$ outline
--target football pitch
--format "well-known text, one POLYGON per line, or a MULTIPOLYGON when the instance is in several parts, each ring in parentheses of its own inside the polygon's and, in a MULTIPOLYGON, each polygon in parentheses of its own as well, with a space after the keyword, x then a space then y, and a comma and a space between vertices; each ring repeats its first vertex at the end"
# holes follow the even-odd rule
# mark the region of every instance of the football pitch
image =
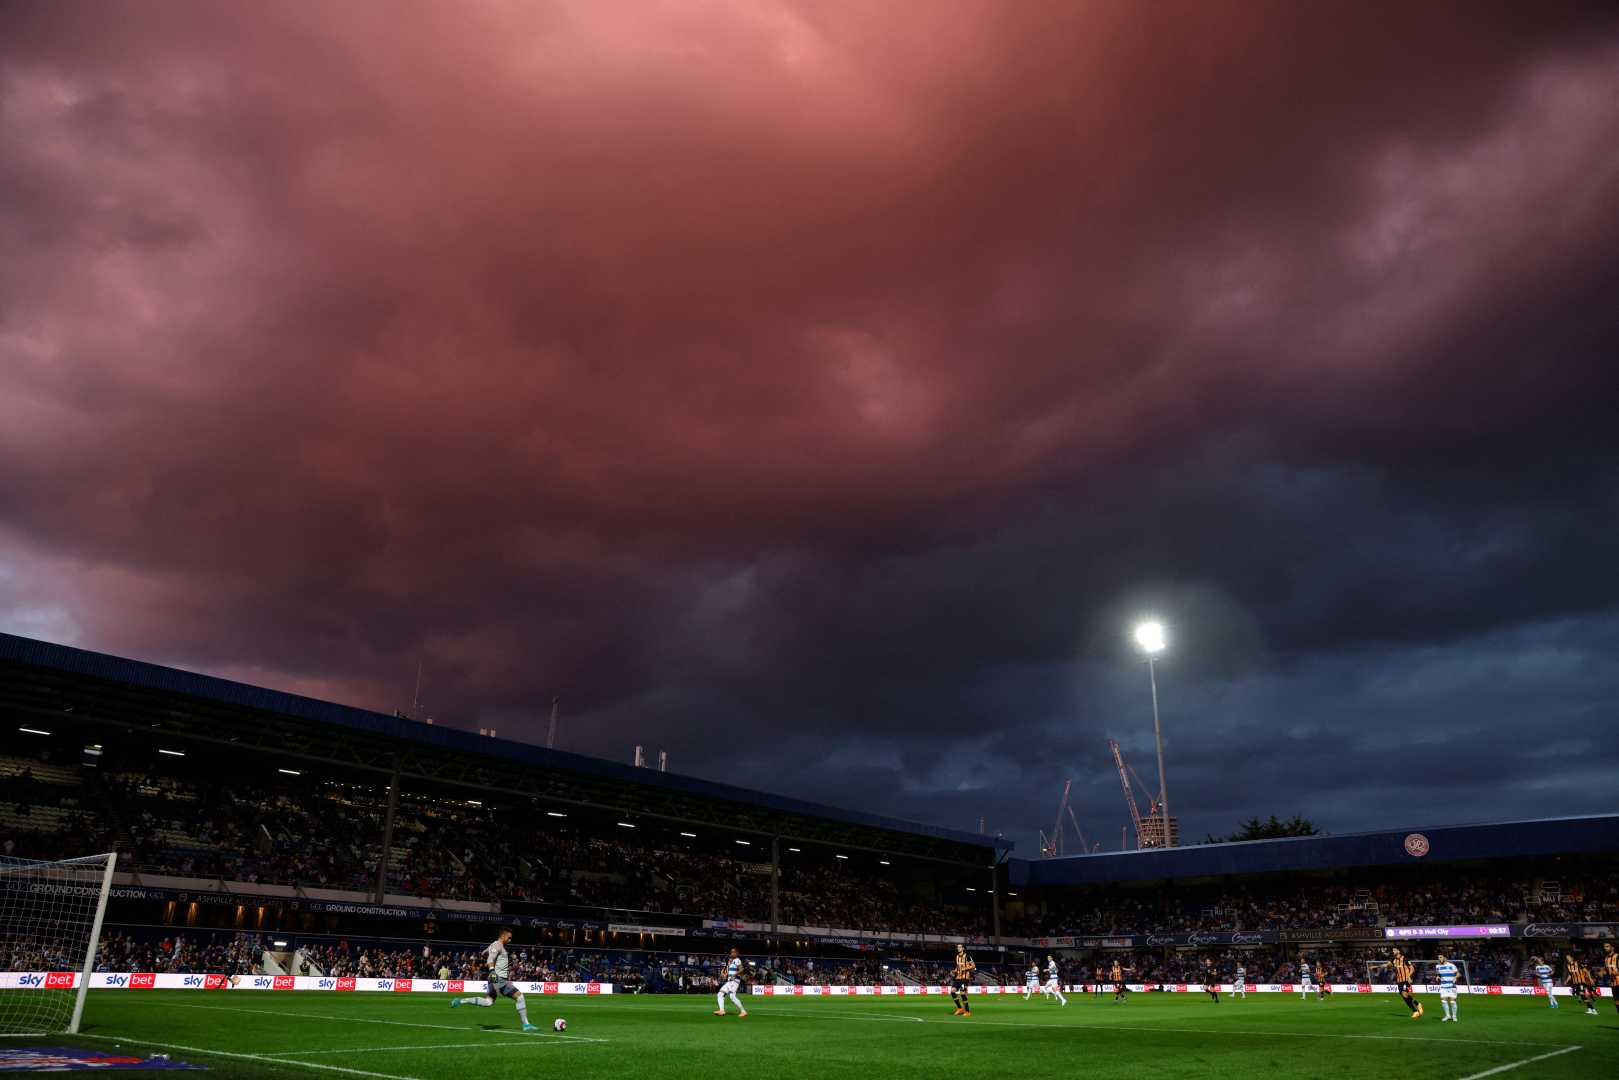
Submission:
POLYGON ((1418 1076, 1431 1080, 1494 1076, 1543 1078, 1619 1076, 1619 1016, 1607 999, 1596 1017, 1567 1000, 1554 1012, 1536 998, 1464 998, 1460 1024, 1440 1023, 1437 997, 1425 999, 1426 1017, 1413 1021, 1395 996, 1344 995, 1323 1004, 1277 993, 1215 1003, 1202 994, 1135 994, 1121 1005, 1104 996, 1071 995, 1068 1007, 1019 997, 982 1001, 969 1019, 953 1017, 946 999, 752 999, 747 1018, 713 1016, 712 997, 529 997, 530 1016, 542 1032, 521 1034, 513 1006, 449 1008, 449 995, 92 991, 83 1036, 38 1040, 148 1056, 160 1052, 231 1077, 371 1077, 386 1080, 492 1080, 542 1075, 581 1080, 628 1077, 703 1080, 734 1076, 1019 1077, 1376 1078, 1418 1076), (564 1036, 550 1030, 556 1016, 569 1022, 564 1036))

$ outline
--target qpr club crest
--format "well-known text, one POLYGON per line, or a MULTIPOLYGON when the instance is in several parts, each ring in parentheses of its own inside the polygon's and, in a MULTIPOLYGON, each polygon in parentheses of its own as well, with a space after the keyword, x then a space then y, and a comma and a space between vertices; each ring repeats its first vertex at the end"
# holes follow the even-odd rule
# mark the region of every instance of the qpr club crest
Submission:
POLYGON ((1406 836, 1404 840, 1404 849, 1407 854, 1415 858, 1425 857, 1431 850, 1430 842, 1424 834, 1418 833, 1413 833, 1406 836))

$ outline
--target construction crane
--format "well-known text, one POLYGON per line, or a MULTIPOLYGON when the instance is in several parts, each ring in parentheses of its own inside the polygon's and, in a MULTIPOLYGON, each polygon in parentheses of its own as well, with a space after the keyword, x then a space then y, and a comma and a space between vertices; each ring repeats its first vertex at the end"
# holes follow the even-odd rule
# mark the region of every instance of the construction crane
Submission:
POLYGON ((1138 849, 1148 846, 1147 839, 1131 779, 1140 786, 1149 803, 1149 819, 1154 819, 1160 813, 1159 808, 1162 804, 1162 799, 1152 796, 1151 790, 1125 761, 1117 741, 1109 739, 1108 743, 1117 769, 1136 836, 1138 849))
POLYGON ((1052 831, 1049 835, 1043 831, 1039 831, 1039 841, 1041 854, 1045 857, 1054 857, 1061 854, 1061 834, 1063 827, 1063 815, 1068 803, 1072 782, 1070 778, 1065 783, 1054 826, 1052 831))
POLYGON ((1083 852, 1088 853, 1099 851, 1101 847, 1101 842, 1097 841, 1093 844, 1086 836, 1080 826, 1070 804, 1067 808, 1068 817, 1080 841, 1083 852))
POLYGON ((1071 824, 1074 832, 1080 844, 1081 853, 1089 853, 1100 848, 1100 842, 1093 846, 1079 824, 1070 804, 1072 780, 1068 779, 1065 783, 1053 830, 1048 836, 1043 830, 1039 832, 1040 848, 1041 854, 1047 858, 1063 855, 1064 835, 1067 824, 1071 824))

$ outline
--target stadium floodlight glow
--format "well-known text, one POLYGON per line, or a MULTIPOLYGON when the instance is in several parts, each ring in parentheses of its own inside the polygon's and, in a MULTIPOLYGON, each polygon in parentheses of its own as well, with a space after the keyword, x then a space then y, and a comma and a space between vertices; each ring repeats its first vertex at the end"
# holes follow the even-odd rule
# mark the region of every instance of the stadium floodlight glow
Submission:
POLYGON ((52 735, 52 733, 47 731, 26 727, 19 726, 17 730, 22 733, 46 736, 52 735))
POLYGON ((620 827, 631 829, 637 828, 634 824, 623 821, 618 821, 616 824, 620 827))
POLYGON ((467 800, 467 805, 477 807, 483 807, 483 802, 476 800, 467 800))
POLYGON ((186 756, 185 752, 169 749, 160 748, 157 752, 163 755, 182 757, 186 756))
POLYGON ((801 853, 801 849, 794 847, 789 847, 787 850, 791 853, 801 853))
POLYGON ((1164 650, 1166 643, 1165 629, 1162 623, 1155 620, 1148 620, 1136 625, 1135 640, 1145 654, 1148 661, 1152 700, 1155 740, 1160 786, 1158 795, 1159 843, 1164 849, 1172 846, 1171 820, 1168 805, 1164 762, 1154 660, 1156 655, 1164 650))
POLYGON ((566 818, 567 814, 560 812, 552 811, 548 811, 547 816, 555 818, 566 818))
POLYGON ((1009 892, 1008 895, 1010 897, 1015 897, 1019 895, 1018 893, 1014 892, 1009 892))
POLYGON ((751 842, 746 840, 738 839, 734 841, 735 843, 742 846, 751 846, 751 842))
POLYGON ((302 771, 284 768, 278 768, 278 772, 282 774, 294 776, 302 776, 302 771))
POLYGON ((845 854, 835 854, 835 858, 842 860, 848 860, 849 856, 845 854))
POLYGON ((274 947, 283 948, 287 946, 289 942, 282 940, 276 940, 272 943, 274 947))
POLYGON ((680 836, 690 838, 696 838, 697 834, 690 832, 685 831, 681 831, 679 834, 680 836))
POLYGON ((978 890, 974 887, 966 887, 966 892, 975 892, 978 890))
POLYGON ((879 860, 879 864, 885 866, 890 866, 892 863, 888 860, 879 860))

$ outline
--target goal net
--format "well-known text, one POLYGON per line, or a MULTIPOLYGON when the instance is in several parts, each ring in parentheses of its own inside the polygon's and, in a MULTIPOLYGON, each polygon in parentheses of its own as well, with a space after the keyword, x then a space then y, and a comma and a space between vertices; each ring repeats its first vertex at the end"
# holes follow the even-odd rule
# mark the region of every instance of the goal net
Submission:
POLYGON ((58 861, 33 861, 0 856, 0 1036, 33 1036, 78 1031, 117 856, 110 853, 58 861))

